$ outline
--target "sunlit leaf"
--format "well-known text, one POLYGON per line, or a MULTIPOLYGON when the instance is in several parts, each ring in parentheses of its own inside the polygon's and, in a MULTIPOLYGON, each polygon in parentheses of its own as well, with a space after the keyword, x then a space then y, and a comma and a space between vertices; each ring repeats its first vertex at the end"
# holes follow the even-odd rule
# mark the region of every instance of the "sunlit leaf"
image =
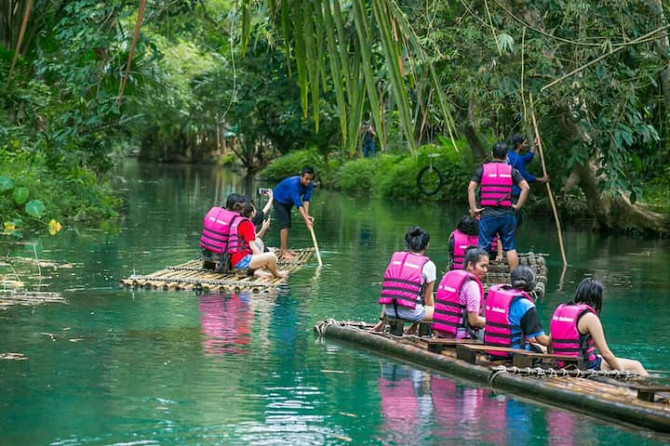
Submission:
POLYGON ((41 217, 45 209, 44 204, 39 200, 31 200, 26 203, 25 209, 26 213, 27 213, 33 217, 37 218, 41 217))
POLYGON ((9 177, 5 175, 1 175, 0 178, 0 192, 9 190, 13 188, 14 186, 14 181, 9 177))
POLYGON ((62 224, 54 219, 52 219, 48 224, 48 230, 50 234, 50 235, 54 235, 59 232, 62 228, 62 224))

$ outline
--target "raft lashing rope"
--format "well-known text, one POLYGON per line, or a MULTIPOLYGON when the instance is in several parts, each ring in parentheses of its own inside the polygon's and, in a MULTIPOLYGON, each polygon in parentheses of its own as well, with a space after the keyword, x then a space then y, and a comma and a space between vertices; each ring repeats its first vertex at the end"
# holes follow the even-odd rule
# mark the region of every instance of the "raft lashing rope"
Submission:
POLYGON ((640 377, 639 373, 628 370, 587 370, 559 368, 560 369, 536 367, 527 367, 521 368, 514 366, 499 365, 491 367, 492 373, 489 379, 489 385, 492 385, 495 379, 502 374, 511 374, 544 378, 572 377, 589 379, 597 377, 604 377, 612 379, 626 381, 631 379, 640 377))

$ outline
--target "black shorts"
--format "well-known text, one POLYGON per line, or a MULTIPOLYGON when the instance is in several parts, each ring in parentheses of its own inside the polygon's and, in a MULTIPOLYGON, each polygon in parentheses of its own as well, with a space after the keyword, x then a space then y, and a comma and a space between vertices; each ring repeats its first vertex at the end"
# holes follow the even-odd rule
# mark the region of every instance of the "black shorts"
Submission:
POLYGON ((275 217, 279 227, 278 229, 291 228, 291 210, 294 204, 284 204, 277 201, 273 201, 273 206, 275 213, 275 217))

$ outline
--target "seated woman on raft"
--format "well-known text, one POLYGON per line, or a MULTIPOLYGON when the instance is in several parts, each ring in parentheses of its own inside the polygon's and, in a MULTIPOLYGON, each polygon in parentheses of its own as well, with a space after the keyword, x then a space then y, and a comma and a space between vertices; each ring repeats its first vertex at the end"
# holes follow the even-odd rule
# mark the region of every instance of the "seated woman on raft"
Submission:
MULTIPOLYGON (((549 345, 549 337, 545 334, 541 324, 532 298, 529 293, 535 288, 536 282, 535 274, 529 266, 521 265, 514 269, 511 274, 511 285, 494 285, 489 289, 485 306, 485 320, 484 343, 489 345, 546 352, 546 348, 541 348, 549 345)), ((494 352, 489 352, 490 359, 507 359, 511 357, 510 353, 494 352)))
POLYGON ((481 281, 488 271, 489 261, 489 256, 487 252, 475 247, 469 247, 464 254, 463 269, 449 271, 443 277, 438 287, 435 299, 435 308, 433 316, 432 331, 438 337, 462 339, 467 338, 482 339, 483 335, 481 328, 485 326, 485 318, 481 316, 484 293, 481 281))
POLYGON ((400 251, 393 254, 385 273, 379 303, 383 306, 379 323, 373 327, 371 331, 382 331, 385 317, 401 319, 415 323, 405 332, 409 334, 416 331, 418 321, 432 321, 434 304, 433 299, 433 290, 436 277, 436 265, 424 254, 429 244, 430 235, 417 225, 407 230, 405 237, 407 251, 400 251))
MULTIPOLYGON (((456 229, 450 234, 448 242, 448 249, 450 260, 447 270, 458 270, 463 269, 463 263, 465 251, 472 246, 477 246, 479 230, 477 220, 466 213, 460 219, 456 229)), ((492 243, 491 255, 498 261, 503 259, 502 243, 500 237, 496 236, 492 243)))
POLYGON ((559 305, 553 314, 550 326, 550 342, 553 353, 579 357, 583 358, 585 362, 585 368, 596 370, 628 370, 636 372, 642 376, 649 375, 639 361, 629 359, 617 358, 610 350, 606 342, 602 325, 599 317, 602 307, 602 300, 604 288, 601 282, 592 278, 584 278, 578 287, 573 302, 559 305), (596 347, 602 356, 595 354, 596 347))
POLYGON ((245 199, 244 201, 236 203, 233 207, 233 211, 237 211, 242 218, 236 228, 237 237, 233 241, 231 248, 231 263, 235 269, 249 269, 254 270, 255 277, 264 278, 271 277, 284 278, 288 276, 288 272, 277 270, 277 256, 271 252, 263 252, 263 248, 261 244, 256 243, 256 229, 251 220, 255 211, 255 207, 249 199, 245 199))

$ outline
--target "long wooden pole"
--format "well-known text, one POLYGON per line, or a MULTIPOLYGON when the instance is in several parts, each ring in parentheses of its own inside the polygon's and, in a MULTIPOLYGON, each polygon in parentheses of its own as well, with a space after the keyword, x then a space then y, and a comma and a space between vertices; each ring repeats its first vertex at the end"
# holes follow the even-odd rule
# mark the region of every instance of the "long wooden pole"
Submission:
POLYGON ((311 235, 314 246, 317 259, 319 266, 322 266, 322 261, 319 248, 313 227, 310 230, 311 235))
MULTIPOLYGON (((558 236, 560 249, 564 267, 568 265, 563 242, 561 226, 554 199, 549 182, 547 180, 546 185, 548 195, 553 212, 555 220, 558 236)), ((534 143, 537 143, 544 177, 547 173, 542 146, 542 140, 541 140, 534 110, 533 96, 531 92, 530 97, 531 116, 535 134, 535 139, 534 143)))
POLYGON ((22 44, 33 4, 33 0, 28 0, 24 14, 15 52, 13 56, 5 88, 9 85, 18 57, 20 53, 22 44))
POLYGON ((146 0, 140 0, 140 4, 138 10, 138 15, 134 31, 133 38, 130 49, 126 66, 126 69, 120 85, 119 94, 117 100, 120 107, 123 100, 124 90, 129 77, 130 70, 133 58, 135 48, 139 35, 145 9, 146 4, 146 0))

